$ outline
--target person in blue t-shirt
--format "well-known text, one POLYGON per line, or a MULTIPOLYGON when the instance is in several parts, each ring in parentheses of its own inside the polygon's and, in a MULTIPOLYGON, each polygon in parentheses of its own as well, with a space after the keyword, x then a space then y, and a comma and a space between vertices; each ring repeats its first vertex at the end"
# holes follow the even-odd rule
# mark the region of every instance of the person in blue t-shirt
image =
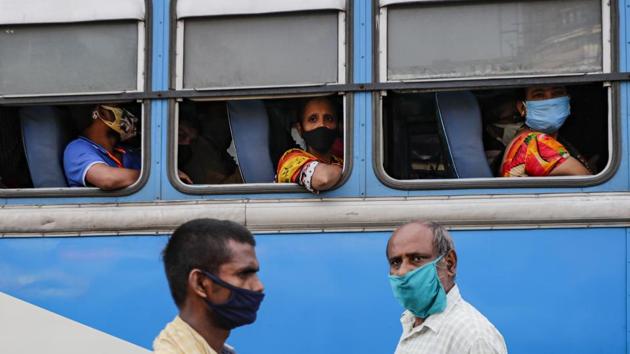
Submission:
POLYGON ((93 186, 105 190, 113 190, 127 187, 134 183, 139 177, 141 166, 141 159, 139 150, 123 147, 119 144, 137 135, 137 125, 138 119, 132 114, 126 110, 115 106, 99 105, 93 111, 91 124, 82 132, 81 136, 69 143, 65 149, 63 161, 66 178, 70 187, 88 187, 93 186))

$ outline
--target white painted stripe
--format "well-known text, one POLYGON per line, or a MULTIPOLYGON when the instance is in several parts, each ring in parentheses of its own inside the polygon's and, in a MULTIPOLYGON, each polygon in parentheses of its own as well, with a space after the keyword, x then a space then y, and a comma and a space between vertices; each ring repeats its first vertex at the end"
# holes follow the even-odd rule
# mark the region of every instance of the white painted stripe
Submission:
POLYGON ((5 206, 0 209, 0 234, 7 236, 52 235, 61 236, 73 236, 91 234, 111 235, 128 234, 168 233, 184 222, 192 219, 208 217, 233 220, 246 226, 255 232, 278 232, 358 230, 384 230, 391 229, 409 220, 421 219, 438 221, 452 228, 574 227, 611 226, 630 226, 630 193, 509 195, 397 198, 275 200, 255 200, 168 202, 125 204, 107 204, 44 206, 5 206))
POLYGON ((105 333, 86 326, 41 308, 2 293, 0 293, 0 350, 4 353, 24 354, 28 353, 67 354, 146 354, 150 351, 105 333))

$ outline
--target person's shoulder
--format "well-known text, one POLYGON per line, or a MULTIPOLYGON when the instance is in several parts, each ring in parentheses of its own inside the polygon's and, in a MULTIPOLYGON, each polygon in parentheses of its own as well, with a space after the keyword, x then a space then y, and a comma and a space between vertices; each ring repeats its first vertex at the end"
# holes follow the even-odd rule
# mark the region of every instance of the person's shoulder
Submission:
POLYGON ((499 354, 505 346, 504 339, 496 327, 478 310, 474 306, 463 299, 461 299, 451 317, 451 326, 454 331, 461 342, 463 347, 470 348, 481 343, 493 347, 499 354))
POLYGON ((79 155, 87 153, 94 153, 98 150, 91 142, 81 138, 77 138, 68 143, 64 151, 64 158, 73 158, 79 155))
POLYGON ((286 151, 285 151, 281 158, 281 159, 293 156, 310 155, 308 156, 312 155, 310 154, 304 150, 299 148, 292 148, 286 151))
POLYGON ((471 304, 463 299, 462 299, 460 303, 460 312, 462 313, 462 317, 466 317, 470 321, 477 323, 480 327, 489 326, 494 327, 490 321, 475 307, 471 304))
POLYGON ((173 322, 166 325, 161 331, 158 336, 154 339, 153 344, 153 352, 157 354, 176 354, 181 353, 176 343, 172 337, 171 331, 173 326, 173 322))
POLYGON ((91 148, 92 144, 84 139, 80 138, 76 138, 68 143, 66 147, 66 150, 70 149, 85 148, 91 148))
POLYGON ((306 161, 314 159, 318 159, 315 156, 299 148, 292 148, 288 150, 280 157, 278 165, 280 166, 285 163, 289 161, 293 161, 293 159, 298 158, 299 161, 306 161))
POLYGON ((525 138, 525 141, 528 142, 535 139, 538 142, 547 143, 560 144, 558 140, 553 136, 549 134, 543 132, 537 131, 530 131, 525 138))

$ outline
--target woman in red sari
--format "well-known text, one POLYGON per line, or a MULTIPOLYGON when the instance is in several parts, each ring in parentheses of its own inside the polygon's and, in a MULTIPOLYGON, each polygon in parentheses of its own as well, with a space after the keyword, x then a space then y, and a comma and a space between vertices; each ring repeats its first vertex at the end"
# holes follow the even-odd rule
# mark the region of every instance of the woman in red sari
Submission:
POLYGON ((548 87, 528 87, 525 92, 525 102, 517 101, 517 109, 525 119, 525 125, 507 147, 504 155, 500 174, 504 177, 588 175, 592 174, 579 160, 571 156, 567 150, 557 139, 558 131, 570 113, 569 97, 565 87, 559 86, 550 86, 548 87))
POLYGON ((327 98, 319 97, 307 101, 300 114, 297 126, 298 131, 305 141, 307 146, 306 150, 294 148, 285 152, 279 160, 276 177, 276 182, 283 183, 297 183, 313 193, 330 189, 338 183, 342 176, 343 159, 333 153, 333 145, 338 136, 338 118, 333 105, 327 98))

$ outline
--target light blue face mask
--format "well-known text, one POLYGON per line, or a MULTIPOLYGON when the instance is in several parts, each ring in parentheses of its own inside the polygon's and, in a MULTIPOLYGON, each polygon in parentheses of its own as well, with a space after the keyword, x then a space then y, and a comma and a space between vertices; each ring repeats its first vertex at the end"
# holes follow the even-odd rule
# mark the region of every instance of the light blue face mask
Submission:
POLYGON ((526 125, 533 130, 549 134, 554 133, 559 130, 564 123, 566 119, 570 114, 570 98, 567 96, 564 96, 555 98, 542 100, 525 101, 526 111, 526 125))
POLYGON ((401 276, 389 276, 390 283, 395 297, 401 304, 404 308, 408 310, 416 316, 422 318, 427 318, 429 315, 442 312, 446 307, 446 293, 439 279, 436 266, 437 262, 441 260, 443 256, 440 256, 435 260, 405 274, 401 276))

